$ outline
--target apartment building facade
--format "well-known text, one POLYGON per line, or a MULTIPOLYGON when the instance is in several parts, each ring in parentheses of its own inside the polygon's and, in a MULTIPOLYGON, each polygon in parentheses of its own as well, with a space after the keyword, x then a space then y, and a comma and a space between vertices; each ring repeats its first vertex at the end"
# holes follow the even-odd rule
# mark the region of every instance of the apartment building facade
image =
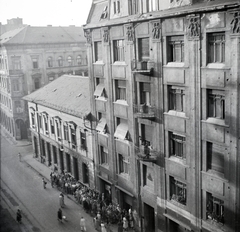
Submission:
POLYGON ((28 102, 28 108, 30 123, 31 138, 34 152, 34 157, 40 162, 52 169, 52 171, 56 171, 60 173, 65 172, 69 173, 77 180, 89 187, 94 188, 95 184, 94 161, 92 149, 92 135, 88 123, 85 118, 89 117, 90 113, 89 86, 89 81, 87 77, 68 75, 64 75, 40 89, 22 98, 28 102))
POLYGON ((97 119, 92 122, 95 129, 93 144, 96 148, 96 178, 97 188, 102 192, 110 189, 112 202, 127 210, 131 208, 133 213, 135 228, 140 231, 201 231, 205 232, 216 231, 239 231, 240 200, 239 111, 240 43, 240 1, 204 1, 112 0, 94 0, 84 30, 87 43, 92 114, 97 119))
POLYGON ((54 27, 50 26, 44 27, 36 27, 26 26, 4 33, 0 38, 0 43, 1 47, 0 56, 1 100, 1 124, 5 130, 7 130, 11 136, 18 140, 31 138, 28 130, 29 124, 27 105, 21 98, 26 95, 45 85, 55 79, 64 74, 81 75, 87 75, 87 63, 85 43, 82 27, 77 27, 73 26, 67 27, 54 27))

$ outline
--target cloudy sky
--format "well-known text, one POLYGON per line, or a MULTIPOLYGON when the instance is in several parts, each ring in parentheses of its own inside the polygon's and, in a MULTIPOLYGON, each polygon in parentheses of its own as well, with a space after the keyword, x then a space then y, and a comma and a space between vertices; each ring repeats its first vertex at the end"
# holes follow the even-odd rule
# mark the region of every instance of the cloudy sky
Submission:
POLYGON ((18 17, 23 19, 23 23, 33 26, 44 26, 48 25, 59 26, 66 26, 73 25, 80 26, 86 23, 89 11, 91 6, 92 0, 0 0, 0 22, 3 24, 7 24, 7 19, 16 18, 18 17))

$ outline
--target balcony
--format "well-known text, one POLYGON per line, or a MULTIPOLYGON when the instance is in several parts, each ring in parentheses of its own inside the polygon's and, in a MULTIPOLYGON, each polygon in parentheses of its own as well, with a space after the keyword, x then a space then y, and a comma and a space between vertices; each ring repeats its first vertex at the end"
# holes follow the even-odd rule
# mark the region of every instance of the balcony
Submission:
POLYGON ((140 118, 155 118, 156 114, 156 108, 154 106, 150 106, 145 104, 140 104, 138 105, 134 105, 134 109, 135 117, 140 118))
POLYGON ((139 73, 145 75, 153 75, 154 66, 154 62, 152 61, 137 61, 133 60, 132 63, 132 72, 135 73, 139 73))
POLYGON ((135 147, 135 154, 137 155, 138 159, 146 162, 156 162, 157 160, 157 159, 159 152, 158 152, 155 150, 150 148, 150 146, 142 145, 138 146, 140 147, 135 147))

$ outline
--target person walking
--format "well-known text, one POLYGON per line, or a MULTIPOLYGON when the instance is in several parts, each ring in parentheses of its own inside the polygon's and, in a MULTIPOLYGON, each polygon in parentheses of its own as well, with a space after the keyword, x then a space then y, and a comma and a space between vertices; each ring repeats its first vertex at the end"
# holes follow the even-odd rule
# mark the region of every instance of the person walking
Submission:
POLYGON ((44 189, 46 189, 46 185, 47 183, 44 178, 42 178, 43 186, 44 189))
POLYGON ((80 227, 81 231, 87 231, 86 228, 86 222, 84 217, 83 219, 83 215, 80 220, 80 227))
POLYGON ((58 221, 63 222, 62 219, 62 211, 60 207, 57 213, 58 221))
POLYGON ((21 211, 19 208, 16 213, 16 218, 17 222, 21 224, 22 214, 21 215, 21 211))
POLYGON ((61 208, 65 207, 64 206, 64 197, 62 193, 60 193, 59 198, 59 203, 61 208))
POLYGON ((21 160, 22 156, 20 152, 18 154, 19 161, 21 162, 21 160))
POLYGON ((128 219, 127 221, 126 217, 123 217, 123 231, 128 231, 128 219))

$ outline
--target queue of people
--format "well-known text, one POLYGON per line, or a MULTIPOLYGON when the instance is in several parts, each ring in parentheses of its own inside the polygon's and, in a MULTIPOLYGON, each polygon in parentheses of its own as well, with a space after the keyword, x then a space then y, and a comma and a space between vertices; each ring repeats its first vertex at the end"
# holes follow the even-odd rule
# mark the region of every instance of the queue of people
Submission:
POLYGON ((111 203, 110 195, 106 196, 102 193, 88 187, 80 182, 75 180, 69 173, 64 172, 61 174, 53 172, 50 175, 51 183, 52 187, 57 187, 61 192, 59 197, 60 205, 60 210, 64 205, 64 196, 63 192, 66 194, 70 194, 74 196, 77 202, 77 203, 81 204, 85 212, 90 214, 93 218, 94 225, 96 230, 102 232, 111 232, 109 225, 114 224, 118 225, 118 231, 128 231, 129 228, 134 229, 134 222, 132 213, 131 209, 121 209, 119 205, 115 205, 111 203))

